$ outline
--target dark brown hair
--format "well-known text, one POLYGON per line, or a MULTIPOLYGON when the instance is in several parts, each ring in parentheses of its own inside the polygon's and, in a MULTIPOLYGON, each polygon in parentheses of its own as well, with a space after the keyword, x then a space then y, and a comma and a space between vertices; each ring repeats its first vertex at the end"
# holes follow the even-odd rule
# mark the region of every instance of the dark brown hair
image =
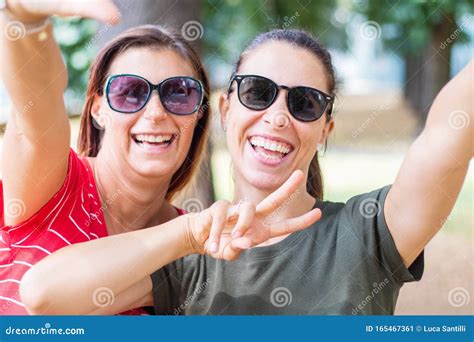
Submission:
POLYGON ((194 130, 192 142, 187 156, 183 163, 173 176, 166 197, 169 201, 175 193, 187 185, 198 168, 202 155, 206 152, 210 115, 209 99, 210 93, 209 81, 201 60, 193 49, 182 36, 171 30, 155 25, 143 25, 128 30, 114 38, 100 50, 91 68, 85 103, 83 110, 78 141, 78 150, 80 154, 91 157, 96 157, 100 149, 103 132, 94 120, 91 113, 95 95, 102 95, 104 84, 107 78, 110 67, 115 58, 116 58, 128 49, 145 47, 171 50, 177 53, 192 65, 198 79, 202 82, 204 90, 203 104, 199 110, 199 119, 194 130))
MULTIPOLYGON (((259 34, 245 49, 240 56, 234 69, 233 76, 238 72, 246 55, 253 50, 262 45, 268 42, 276 41, 280 41, 288 43, 297 47, 305 49, 317 57, 322 64, 326 71, 326 76, 328 83, 329 95, 334 96, 336 91, 336 85, 335 74, 330 55, 328 51, 319 41, 303 30, 287 29, 276 29, 271 31, 259 34)), ((317 151, 310 164, 309 168, 307 184, 307 190, 310 195, 317 199, 322 200, 324 188, 320 165, 318 159, 318 153, 317 151)), ((328 122, 332 113, 332 104, 326 111, 325 117, 328 122)))

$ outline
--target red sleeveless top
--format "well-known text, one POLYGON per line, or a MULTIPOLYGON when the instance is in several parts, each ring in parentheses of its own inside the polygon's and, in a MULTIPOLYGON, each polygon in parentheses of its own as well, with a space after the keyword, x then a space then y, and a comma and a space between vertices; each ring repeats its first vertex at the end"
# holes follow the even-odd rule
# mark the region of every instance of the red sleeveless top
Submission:
MULTIPOLYGON (((4 211, 12 215, 19 215, 25 210, 23 201, 16 199, 12 199, 5 203, 3 197, 3 185, 0 180, 0 315, 27 315, 27 311, 21 301, 19 294, 19 284, 26 271, 43 258, 63 247, 76 243, 88 241, 108 236, 105 220, 92 170, 89 163, 85 157, 80 157, 71 149, 69 154, 68 171, 64 183, 58 192, 36 213, 23 223, 13 226, 4 226, 4 211)), ((148 315, 148 311, 142 307, 122 313, 126 315, 148 315)), ((178 210, 179 215, 185 214, 182 210, 178 210)))

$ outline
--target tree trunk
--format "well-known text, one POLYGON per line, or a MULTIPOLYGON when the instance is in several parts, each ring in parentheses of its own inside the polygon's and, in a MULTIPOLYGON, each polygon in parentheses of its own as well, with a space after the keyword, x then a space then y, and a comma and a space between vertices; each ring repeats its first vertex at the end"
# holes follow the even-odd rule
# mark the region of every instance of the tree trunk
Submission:
POLYGON ((416 134, 420 133, 423 128, 431 105, 436 95, 449 80, 452 43, 448 44, 442 44, 456 29, 454 18, 444 18, 444 20, 433 27, 430 41, 420 54, 411 54, 405 56, 406 68, 404 92, 409 104, 413 107, 418 119, 418 125, 416 134))
MULTIPOLYGON (((120 23, 117 25, 108 27, 98 38, 98 46, 101 46, 119 33, 131 27, 146 24, 154 24, 174 27, 180 31, 182 25, 188 21, 194 20, 199 21, 200 17, 201 1, 197 0, 141 0, 137 1, 123 0, 114 0, 122 15, 120 23)), ((195 42, 197 48, 199 48, 199 40, 196 40, 195 42)))
MULTIPOLYGON (((121 21, 118 25, 109 27, 105 26, 100 29, 96 39, 98 48, 102 46, 119 33, 131 27, 146 24, 156 24, 173 27, 180 32, 183 24, 189 21, 199 21, 200 17, 201 1, 193 0, 142 0, 138 1, 116 0, 114 1, 119 8, 122 15, 121 21)), ((201 207, 206 208, 214 201, 214 193, 210 163, 212 143, 210 141, 209 149, 200 171, 196 176, 196 180, 193 183, 193 188, 186 191, 173 202, 179 206, 188 198, 197 199, 201 207)), ((189 41, 198 51, 200 47, 200 39, 189 41)), ((195 205, 195 201, 187 202, 195 205)))

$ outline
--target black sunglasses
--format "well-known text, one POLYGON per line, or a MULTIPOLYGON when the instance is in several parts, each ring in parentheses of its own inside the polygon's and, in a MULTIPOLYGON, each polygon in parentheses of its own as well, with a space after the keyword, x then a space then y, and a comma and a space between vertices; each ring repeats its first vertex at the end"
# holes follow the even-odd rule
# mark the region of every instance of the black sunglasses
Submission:
POLYGON ((288 91, 287 98, 287 104, 289 112, 295 119, 306 122, 317 121, 327 109, 330 116, 332 109, 333 97, 317 89, 303 86, 293 87, 289 87, 282 85, 278 85, 274 82, 266 77, 254 75, 234 75, 230 80, 228 92, 230 94, 233 81, 236 81, 238 86, 238 97, 241 104, 252 110, 263 110, 269 108, 274 102, 278 95, 280 89, 284 89, 288 91))
POLYGON ((136 75, 128 74, 111 75, 106 82, 104 90, 110 108, 117 112, 126 113, 134 113, 140 111, 148 102, 154 89, 158 92, 163 107, 172 114, 183 115, 188 115, 197 111, 201 105, 203 100, 203 87, 201 82, 191 77, 185 76, 180 76, 168 78, 155 85, 144 78, 136 75))

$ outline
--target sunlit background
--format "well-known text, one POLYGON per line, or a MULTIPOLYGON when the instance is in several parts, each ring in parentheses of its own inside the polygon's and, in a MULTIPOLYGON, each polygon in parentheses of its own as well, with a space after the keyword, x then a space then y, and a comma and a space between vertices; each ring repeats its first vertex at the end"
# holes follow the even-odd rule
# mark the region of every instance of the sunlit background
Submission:
MULTIPOLYGON (((95 22, 77 18, 55 20, 55 36, 61 46, 69 71, 69 87, 65 95, 73 129, 71 146, 75 147, 89 66, 99 47, 119 32, 130 26, 148 23, 166 24, 177 28, 201 53, 208 69, 213 88, 213 102, 227 83, 235 61, 245 45, 259 32, 275 28, 304 28, 312 33, 328 46, 332 54, 339 83, 335 114, 336 124, 335 131, 321 160, 325 185, 325 200, 346 201, 352 196, 373 190, 393 182, 408 147, 422 128, 431 103, 439 89, 473 57, 474 39, 474 1, 357 1, 213 0, 143 1, 116 1, 123 13, 122 23, 117 27, 102 26, 95 22)), ((425 251, 425 273, 421 282, 403 286, 397 307, 396 314, 472 314, 473 276, 473 171, 471 167, 457 204, 441 232, 432 241, 425 251)), ((193 189, 181 198, 197 197, 204 208, 215 198, 232 198, 231 165, 215 107, 213 129, 207 162, 193 189)), ((0 124, 3 129, 8 118, 9 102, 4 89, 0 83, 0 124)))

